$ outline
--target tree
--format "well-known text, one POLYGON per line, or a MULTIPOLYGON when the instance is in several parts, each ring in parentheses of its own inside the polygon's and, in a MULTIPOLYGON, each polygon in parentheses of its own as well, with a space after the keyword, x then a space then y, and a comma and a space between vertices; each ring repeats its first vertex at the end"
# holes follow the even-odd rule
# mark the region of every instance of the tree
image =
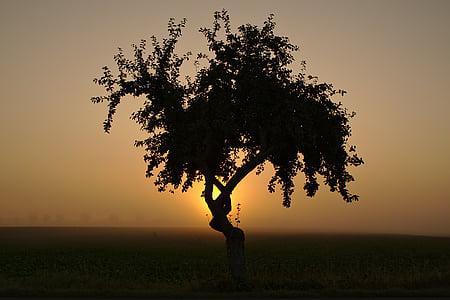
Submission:
POLYGON ((147 165, 146 177, 156 176, 155 184, 160 192, 180 188, 184 193, 197 181, 204 182, 203 197, 212 215, 209 226, 225 235, 232 277, 240 283, 245 280, 244 231, 234 226, 227 217, 232 208, 231 195, 236 186, 251 172, 261 173, 266 163, 272 164, 274 173, 268 184, 268 190, 272 193, 277 185, 281 188, 284 206, 289 208, 294 187, 294 177, 301 171, 306 179, 303 187, 309 197, 314 196, 319 187, 318 176, 322 177, 332 192, 338 191, 345 201, 351 202, 359 198, 348 191, 347 184, 354 180, 347 170, 349 166, 358 166, 364 162, 357 156, 355 147, 348 144, 348 139, 351 134, 349 120, 355 113, 348 113, 341 103, 331 101, 336 94, 344 95, 345 91, 334 89, 331 84, 318 82, 317 77, 305 75, 305 62, 300 63, 301 72, 295 75, 289 66, 294 62, 293 52, 297 51, 298 47, 290 43, 288 37, 278 36, 274 33, 275 23, 271 14, 261 27, 248 24, 238 27, 236 32, 231 31, 229 14, 225 11, 215 13, 212 28, 200 28, 205 38, 211 55, 198 54, 195 63, 197 71, 194 78, 180 79, 180 66, 192 56, 190 52, 180 56, 174 53, 176 44, 181 36, 186 20, 177 24, 171 18, 168 25, 168 37, 159 42, 155 37, 151 38, 152 51, 147 55, 145 39, 133 47, 133 58, 128 59, 121 48, 114 57, 119 72, 115 76, 107 66, 103 68, 103 75, 93 81, 104 87, 108 94, 91 98, 94 103, 107 102, 108 114, 104 124, 104 131, 109 133, 118 104, 127 95, 144 98, 142 107, 130 116, 148 136, 144 139, 136 141, 135 146, 145 148, 144 160, 147 165), (221 194, 214 200, 213 195, 215 185, 221 194), (199 59, 205 61, 205 66, 200 67, 199 59))

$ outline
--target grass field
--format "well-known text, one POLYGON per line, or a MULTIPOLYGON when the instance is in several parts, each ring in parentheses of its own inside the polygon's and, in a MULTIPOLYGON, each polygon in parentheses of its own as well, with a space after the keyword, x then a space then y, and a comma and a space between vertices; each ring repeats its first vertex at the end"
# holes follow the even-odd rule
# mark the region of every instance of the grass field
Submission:
MULTIPOLYGON (((118 296, 227 296, 236 294, 228 277, 224 242, 221 236, 212 232, 191 230, 100 228, 9 228, 0 228, 0 296, 27 295, 118 296)), ((450 296, 450 238, 422 237, 418 236, 358 235, 266 234, 248 232, 246 246, 248 263, 249 289, 241 294, 248 296, 296 296, 421 295, 450 296)))

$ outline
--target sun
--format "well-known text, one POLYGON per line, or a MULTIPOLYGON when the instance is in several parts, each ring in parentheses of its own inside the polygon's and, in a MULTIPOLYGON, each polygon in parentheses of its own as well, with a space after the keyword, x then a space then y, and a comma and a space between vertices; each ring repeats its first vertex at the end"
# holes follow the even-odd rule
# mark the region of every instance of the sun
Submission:
POLYGON ((219 197, 221 192, 220 191, 214 184, 213 189, 212 196, 214 200, 218 199, 216 198, 219 197))
MULTIPOLYGON (((204 189, 204 183, 199 182, 194 184, 192 188, 188 193, 189 197, 192 202, 191 202, 195 208, 195 210, 199 211, 203 219, 206 214, 208 221, 211 216, 211 213, 204 199, 201 195, 204 189)), ((238 186, 231 196, 232 204, 232 214, 236 213, 235 212, 236 206, 238 203, 242 204, 241 202, 245 197, 245 192, 247 189, 243 186, 238 186)), ((220 195, 220 191, 214 184, 212 196, 215 201, 220 195)))

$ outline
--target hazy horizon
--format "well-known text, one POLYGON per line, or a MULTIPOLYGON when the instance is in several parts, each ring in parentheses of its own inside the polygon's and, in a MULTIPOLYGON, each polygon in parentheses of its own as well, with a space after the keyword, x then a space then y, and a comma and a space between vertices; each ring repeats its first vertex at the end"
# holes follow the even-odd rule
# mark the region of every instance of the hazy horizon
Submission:
MULTIPOLYGON (((197 185, 187 193, 158 193, 151 179, 146 179, 142 151, 133 147, 133 141, 142 135, 128 115, 140 105, 132 99, 121 106, 110 134, 102 133, 102 123, 106 115, 105 105, 92 105, 89 99, 104 92, 91 81, 100 74, 102 65, 114 66, 113 57, 119 46, 129 52, 131 44, 152 36, 165 37, 168 18, 188 19, 177 53, 205 51, 205 42, 197 28, 211 26, 213 12, 224 8, 229 11, 233 28, 245 23, 261 25, 270 13, 275 13, 276 32, 300 46, 293 69, 304 59, 307 64, 307 72, 348 92, 344 98, 334 98, 357 115, 351 121, 353 135, 350 139, 366 162, 363 166, 350 170, 357 180, 349 186, 351 191, 361 196, 360 201, 348 204, 322 185, 313 200, 305 196, 302 176, 298 175, 291 209, 283 208, 280 192, 269 194, 267 188, 271 167, 259 176, 251 175, 240 184, 233 196, 233 204, 242 203, 241 224, 242 229, 265 228, 304 232, 346 232, 389 233, 450 236, 450 120, 448 116, 450 101, 446 87, 450 86, 450 1, 284 1, 280 2, 262 1, 162 1, 10 1, 0 0, 0 85, 2 92, 0 99, 0 226, 80 226, 208 227, 208 212, 200 196, 201 186, 197 185)), ((189 62, 182 72, 191 73, 194 67, 189 62)))
MULTIPOLYGON (((222 234, 206 226, 162 226, 128 225, 84 225, 80 224, 76 225, 46 225, 0 225, 0 230, 12 230, 10 231, 22 230, 26 237, 30 231, 36 230, 51 233, 55 233, 67 231, 71 232, 75 231, 81 234, 95 233, 99 234, 103 232, 107 234, 124 232, 131 233, 135 232, 138 233, 148 232, 149 235, 157 234, 163 236, 169 235, 204 234, 216 236, 222 238, 222 234)), ((243 228, 248 236, 254 234, 285 236, 295 235, 302 236, 382 236, 411 236, 437 238, 450 238, 450 235, 441 234, 419 234, 396 232, 379 232, 347 231, 317 230, 305 231, 295 227, 291 228, 282 227, 278 228, 274 227, 268 227, 248 226, 243 228)), ((12 233, 7 231, 8 235, 12 233)))

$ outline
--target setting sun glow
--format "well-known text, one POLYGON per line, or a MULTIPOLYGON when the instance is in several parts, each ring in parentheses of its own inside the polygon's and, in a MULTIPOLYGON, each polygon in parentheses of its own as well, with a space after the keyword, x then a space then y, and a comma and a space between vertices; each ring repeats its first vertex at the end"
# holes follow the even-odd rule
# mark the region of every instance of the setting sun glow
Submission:
MULTIPOLYGON (((133 1, 132 5, 125 1, 3 1, 0 5, 0 63, 1 69, 0 146, 0 225, 149 226, 195 226, 206 228, 204 215, 209 212, 201 195, 203 184, 199 182, 187 193, 159 193, 153 184, 154 178, 146 178, 142 150, 132 146, 141 133, 129 116, 141 99, 132 99, 121 105, 109 135, 102 131, 102 122, 106 115, 105 106, 92 104, 89 99, 104 92, 91 81, 100 74, 102 65, 114 66, 113 56, 118 46, 127 54, 132 53, 131 44, 155 35, 159 39, 166 37, 168 18, 188 19, 175 53, 207 53, 208 49, 199 28, 211 26, 213 11, 229 10, 233 31, 241 24, 262 25, 272 12, 279 33, 301 48, 295 55, 294 72, 298 72, 304 59, 308 74, 319 75, 319 82, 331 82, 336 88, 348 91, 346 95, 335 100, 357 114, 351 121, 352 131, 351 144, 358 144, 358 152, 366 162, 364 166, 350 170, 356 181, 350 185, 350 190, 360 196, 360 201, 348 204, 321 184, 318 194, 312 199, 305 196, 303 175, 296 176, 291 208, 283 208, 281 192, 268 193, 267 186, 272 169, 257 176, 253 172, 244 179, 232 194, 233 214, 238 202, 242 204, 242 226, 276 228, 280 230, 396 233, 450 235, 450 158, 450 126, 448 93, 450 62, 450 1, 194 1, 133 1)), ((193 74, 196 67, 192 58, 182 69, 182 76, 193 74)), ((220 191, 214 187, 214 198, 220 191)))

